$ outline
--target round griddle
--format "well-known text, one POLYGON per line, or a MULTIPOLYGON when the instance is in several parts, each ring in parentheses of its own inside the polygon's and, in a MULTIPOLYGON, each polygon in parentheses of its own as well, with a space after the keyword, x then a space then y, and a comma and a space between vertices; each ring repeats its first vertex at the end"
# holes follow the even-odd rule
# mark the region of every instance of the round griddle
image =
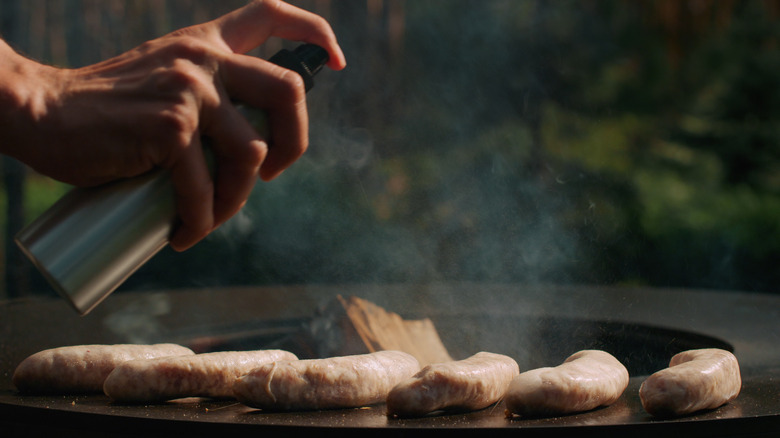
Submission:
POLYGON ((669 434, 689 437, 776 436, 780 419, 777 403, 780 381, 770 375, 753 375, 744 381, 741 395, 734 401, 716 410, 673 420, 655 420, 642 410, 637 391, 644 377, 632 378, 626 391, 619 401, 609 407, 574 415, 541 419, 505 418, 503 402, 477 412, 435 415, 416 419, 387 418, 384 405, 342 410, 285 413, 265 412, 230 401, 211 401, 192 398, 153 405, 116 405, 103 395, 46 397, 38 396, 20 396, 8 391, 0 392, 0 407, 16 427, 45 432, 59 433, 63 430, 78 436, 172 436, 226 436, 220 434, 233 432, 266 436, 290 436, 294 433, 310 433, 314 436, 427 436, 438 433, 451 432, 508 436, 537 437, 565 434, 569 436, 656 436, 669 434))
POLYGON ((231 433, 286 437, 293 433, 310 433, 316 436, 428 436, 444 433, 519 436, 643 436, 676 435, 689 437, 776 436, 780 433, 780 375, 777 325, 780 297, 737 293, 635 289, 528 287, 499 285, 373 286, 348 286, 228 289, 117 294, 87 317, 76 317, 60 300, 34 299, 0 304, 0 320, 6 321, 0 344, 0 430, 12 432, 7 436, 124 436, 208 436, 231 433), (383 404, 356 409, 304 412, 264 412, 229 400, 185 399, 151 405, 116 405, 103 395, 25 396, 17 394, 10 385, 10 376, 18 361, 40 349, 83 343, 158 342, 200 343, 207 337, 212 347, 262 348, 264 343, 281 341, 315 312, 319 303, 337 294, 354 294, 376 302, 390 310, 409 317, 426 316, 433 320, 445 345, 457 359, 473 353, 475 348, 513 355, 525 370, 533 366, 554 365, 576 349, 595 347, 610 351, 626 363, 633 377, 622 397, 611 406, 580 414, 549 418, 506 418, 503 403, 476 412, 439 414, 417 419, 387 418, 383 404), (729 348, 735 352, 742 366, 743 388, 738 398, 718 409, 676 419, 657 420, 643 411, 637 392, 642 381, 676 350, 707 347, 729 348))

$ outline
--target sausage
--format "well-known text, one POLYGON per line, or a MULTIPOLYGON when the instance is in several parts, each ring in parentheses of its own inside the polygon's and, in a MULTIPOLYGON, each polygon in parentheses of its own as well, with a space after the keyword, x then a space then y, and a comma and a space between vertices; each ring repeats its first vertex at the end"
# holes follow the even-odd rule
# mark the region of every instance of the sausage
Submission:
POLYGON ((680 416, 707 409, 715 409, 737 397, 741 389, 741 376, 737 359, 730 351, 714 348, 682 351, 672 357, 668 368, 658 371, 646 379, 640 387, 639 394, 642 405, 647 412, 654 416, 663 417, 680 416))
POLYGON ((404 352, 387 350, 366 354, 294 361, 282 361, 264 365, 239 378, 234 385, 234 395, 241 402, 249 406, 262 409, 280 411, 329 409, 358 407, 376 404, 385 400, 390 390, 397 384, 415 374, 420 368, 418 361, 411 355, 404 352))
POLYGON ((581 412, 612 404, 621 396, 629 382, 629 374, 625 366, 609 353, 599 350, 584 350, 571 355, 560 365, 552 368, 548 367, 535 369, 522 373, 511 382, 505 397, 508 417, 514 414, 524 416, 549 416, 581 412))
POLYGON ((258 350, 256 351, 235 351, 204 353, 195 355, 130 361, 118 365, 107 377, 103 386, 103 392, 115 401, 127 403, 156 402, 186 397, 232 398, 232 385, 238 377, 263 364, 279 360, 296 360, 297 356, 285 350, 258 350))
POLYGON ((13 385, 22 393, 35 393, 64 394, 102 392, 105 379, 116 366, 128 360, 153 358, 163 356, 194 355, 193 351, 181 345, 171 344, 140 345, 130 344, 117 344, 115 345, 86 345, 66 346, 40 351, 24 359, 17 367, 12 378, 13 385))
POLYGON ((486 352, 480 352, 463 360, 439 363, 428 365, 412 377, 395 386, 390 392, 387 398, 388 415, 403 417, 422 416, 439 410, 466 411, 482 409, 500 400, 505 393, 510 382, 519 375, 519 367, 516 361, 508 356, 486 352))

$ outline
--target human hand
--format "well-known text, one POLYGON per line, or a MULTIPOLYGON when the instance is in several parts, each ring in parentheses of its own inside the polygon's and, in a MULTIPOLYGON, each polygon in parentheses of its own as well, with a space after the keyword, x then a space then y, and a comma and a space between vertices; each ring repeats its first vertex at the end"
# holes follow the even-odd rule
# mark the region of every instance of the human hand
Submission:
POLYGON ((237 212, 245 203, 259 175, 264 181, 273 179, 300 157, 308 147, 308 119, 303 82, 299 75, 263 60, 242 54, 263 43, 271 36, 317 44, 326 49, 331 57, 327 65, 336 71, 345 67, 344 56, 328 23, 321 17, 277 0, 257 0, 242 8, 209 22, 185 28, 146 43, 119 56, 91 66, 70 70, 28 65, 30 87, 21 89, 30 116, 26 123, 15 124, 18 144, 10 153, 37 170, 56 179, 79 186, 98 185, 114 179, 136 176, 157 167, 169 168, 176 193, 176 207, 180 224, 169 242, 178 251, 189 248, 237 212), (270 138, 263 138, 231 104, 233 99, 267 112, 270 138), (213 182, 202 150, 201 136, 208 138, 215 158, 215 177, 213 182))

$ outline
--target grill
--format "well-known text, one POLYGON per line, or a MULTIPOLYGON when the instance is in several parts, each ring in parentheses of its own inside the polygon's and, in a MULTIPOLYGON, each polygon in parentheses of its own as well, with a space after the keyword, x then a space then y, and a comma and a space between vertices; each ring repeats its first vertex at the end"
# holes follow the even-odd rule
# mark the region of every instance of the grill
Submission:
POLYGON ((467 284, 432 285, 361 285, 210 289, 117 294, 85 318, 76 316, 62 300, 28 300, 4 303, 0 309, 3 340, 0 363, 4 378, 0 387, 0 420, 4 429, 19 434, 53 433, 77 436, 204 436, 219 433, 260 433, 272 436, 301 432, 337 436, 354 435, 409 436, 457 433, 523 436, 602 436, 606 433, 652 436, 673 433, 689 437, 736 436, 776 436, 780 431, 780 375, 777 325, 780 296, 709 291, 467 284), (481 350, 508 354, 517 360, 521 369, 555 365, 580 348, 601 348, 613 354, 628 367, 632 380, 620 400, 612 406, 580 414, 542 419, 506 419, 502 403, 477 412, 431 416, 417 419, 394 419, 386 417, 383 405, 344 410, 285 413, 262 412, 228 400, 183 399, 161 404, 137 406, 113 404, 104 396, 20 396, 10 387, 10 377, 18 361, 40 349, 72 344, 134 342, 179 342, 203 351, 295 346, 294 341, 322 304, 338 294, 360 296, 406 317, 431 317, 453 358, 460 359, 481 350), (647 375, 666 366, 670 357, 679 350, 714 347, 732 350, 740 360, 744 385, 739 398, 718 409, 672 420, 655 420, 642 410, 638 395, 639 386, 647 375))

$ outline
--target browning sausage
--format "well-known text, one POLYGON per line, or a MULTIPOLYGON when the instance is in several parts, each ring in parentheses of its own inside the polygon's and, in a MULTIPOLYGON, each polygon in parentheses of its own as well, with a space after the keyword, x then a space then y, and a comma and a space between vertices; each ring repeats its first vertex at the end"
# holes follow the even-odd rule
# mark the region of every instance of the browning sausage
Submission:
POLYGON ((234 394, 237 399, 248 406, 271 410, 306 410, 347 408, 371 405, 384 401, 392 388, 397 384, 415 374, 420 368, 418 361, 412 355, 399 351, 380 351, 375 353, 295 361, 283 361, 264 365, 239 378, 234 385, 234 394))
POLYGON ((600 350, 583 350, 572 355, 559 366, 552 368, 548 367, 532 370, 522 373, 511 382, 505 397, 507 415, 518 414, 524 416, 545 416, 565 414, 585 411, 614 403, 621 395, 629 383, 629 372, 618 360, 608 353, 600 350))
POLYGON ((81 345, 60 347, 41 351, 29 356, 18 365, 12 378, 13 385, 21 392, 28 393, 85 393, 102 391, 104 380, 116 366, 128 360, 153 358, 163 356, 194 355, 193 351, 188 348, 174 344, 137 345, 133 344, 117 344, 115 345, 81 345))
POLYGON ((488 352, 481 352, 463 360, 432 364, 427 366, 412 377, 395 386, 390 392, 387 398, 388 414, 398 416, 421 416, 440 410, 466 411, 482 409, 500 400, 505 393, 510 382, 519 375, 519 367, 515 360, 507 356, 488 352))
POLYGON ((732 353, 721 349, 712 348, 684 351, 672 357, 669 367, 653 374, 642 383, 639 392, 641 402, 645 410, 652 415, 662 417, 680 416, 706 409, 714 409, 736 398, 741 390, 741 377, 737 359, 732 353))
POLYGON ((104 393, 115 401, 135 403, 144 402, 156 402, 185 397, 199 397, 228 398, 232 397, 232 385, 238 377, 263 364, 281 360, 295 360, 298 356, 283 350, 259 350, 257 351, 239 351, 204 353, 195 355, 130 361, 119 364, 106 379, 103 387, 104 393))

